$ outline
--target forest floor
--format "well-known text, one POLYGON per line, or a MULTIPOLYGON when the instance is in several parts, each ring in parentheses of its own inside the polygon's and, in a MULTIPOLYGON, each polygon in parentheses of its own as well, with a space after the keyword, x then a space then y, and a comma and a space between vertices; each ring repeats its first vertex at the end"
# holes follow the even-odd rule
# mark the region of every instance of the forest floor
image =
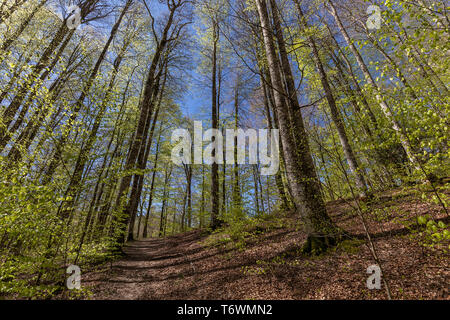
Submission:
MULTIPOLYGON (((352 208, 352 203, 337 201, 327 205, 334 222, 361 240, 347 240, 337 247, 318 257, 305 257, 299 254, 299 249, 305 240, 305 235, 297 223, 298 219, 292 216, 283 217, 283 223, 255 228, 247 231, 244 243, 237 248, 232 241, 213 241, 219 239, 227 239, 224 232, 210 236, 199 230, 165 238, 136 241, 128 244, 125 249, 126 254, 122 259, 82 275, 82 285, 90 291, 90 299, 130 299, 134 300, 173 299, 233 299, 242 300, 267 299, 387 299, 384 284, 381 290, 368 290, 366 283, 368 277, 367 268, 375 263, 368 246, 360 219, 352 208)), ((384 276, 388 282, 394 299, 449 299, 450 269, 448 252, 449 246, 448 241, 441 246, 427 247, 422 244, 427 242, 420 228, 412 227, 411 221, 417 221, 417 216, 427 214, 448 224, 449 219, 438 206, 426 203, 413 194, 397 190, 379 195, 368 211, 368 224, 384 270, 384 276)))

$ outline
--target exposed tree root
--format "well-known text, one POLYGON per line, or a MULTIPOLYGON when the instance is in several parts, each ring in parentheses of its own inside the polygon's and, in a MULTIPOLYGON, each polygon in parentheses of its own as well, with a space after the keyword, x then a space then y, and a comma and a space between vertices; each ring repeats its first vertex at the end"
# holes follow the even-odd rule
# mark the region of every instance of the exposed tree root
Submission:
POLYGON ((336 246, 337 242, 337 241, 336 237, 332 236, 313 235, 309 235, 306 242, 303 246, 301 250, 302 254, 309 256, 318 255, 319 255, 325 252, 330 248, 336 246))
POLYGON ((221 228, 227 225, 225 221, 220 219, 217 219, 215 223, 210 227, 211 231, 216 231, 216 230, 221 228))
POLYGON ((310 234, 307 239, 301 250, 302 254, 306 256, 317 256, 322 254, 326 252, 327 250, 337 246, 341 242, 345 239, 353 238, 348 233, 343 230, 338 230, 337 232, 330 234, 326 235, 318 234, 310 234))

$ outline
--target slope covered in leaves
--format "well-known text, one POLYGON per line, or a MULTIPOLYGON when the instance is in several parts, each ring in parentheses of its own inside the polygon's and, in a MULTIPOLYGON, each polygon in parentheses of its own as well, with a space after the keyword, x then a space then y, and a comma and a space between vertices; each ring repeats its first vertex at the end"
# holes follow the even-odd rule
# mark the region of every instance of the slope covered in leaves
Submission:
MULTIPOLYGON (((354 202, 338 201, 327 204, 334 221, 353 235, 353 239, 346 240, 337 247, 317 257, 305 257, 300 254, 300 245, 306 237, 299 227, 296 217, 288 214, 276 217, 257 219, 243 223, 239 226, 227 227, 209 235, 204 231, 199 230, 162 239, 154 239, 130 243, 125 249, 126 255, 123 259, 86 274, 83 278, 87 299, 306 299, 386 299, 386 290, 367 290, 367 267, 374 264, 359 218, 353 209, 354 202)), ((384 271, 394 299, 448 299, 448 285, 450 278, 450 271, 448 263, 449 239, 446 225, 449 221, 448 216, 441 214, 438 206, 425 202, 412 191, 396 190, 378 195, 365 211, 370 231, 384 267, 384 271), (429 236, 430 222, 428 227, 423 224, 423 220, 433 217, 438 229, 448 239, 432 240, 438 236, 429 236)))

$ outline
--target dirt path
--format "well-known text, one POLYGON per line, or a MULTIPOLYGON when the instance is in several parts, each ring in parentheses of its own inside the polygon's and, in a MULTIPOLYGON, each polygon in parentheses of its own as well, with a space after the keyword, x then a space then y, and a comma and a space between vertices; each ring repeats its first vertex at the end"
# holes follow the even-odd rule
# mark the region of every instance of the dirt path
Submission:
POLYGON ((126 254, 125 258, 112 264, 112 269, 109 268, 98 273, 97 272, 86 275, 83 283, 88 286, 93 288, 94 299, 129 299, 133 300, 150 299, 160 299, 162 295, 169 294, 173 284, 182 279, 184 275, 192 274, 194 271, 194 267, 187 255, 192 255, 200 246, 196 243, 199 239, 199 233, 195 232, 188 235, 174 237, 166 239, 154 239, 150 240, 133 242, 127 245, 124 250, 126 254))

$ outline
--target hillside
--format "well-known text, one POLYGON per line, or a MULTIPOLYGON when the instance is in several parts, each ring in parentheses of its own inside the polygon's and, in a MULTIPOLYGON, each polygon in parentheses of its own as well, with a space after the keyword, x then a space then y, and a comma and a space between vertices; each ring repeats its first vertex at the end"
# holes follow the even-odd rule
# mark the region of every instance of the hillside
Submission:
MULTIPOLYGON (((246 228, 245 241, 238 246, 235 241, 218 240, 230 238, 225 229, 211 236, 197 230, 164 239, 153 239, 129 243, 125 248, 126 256, 120 260, 83 276, 83 283, 91 292, 90 299, 126 299, 141 300, 164 299, 240 299, 386 299, 386 291, 382 290, 367 290, 366 283, 368 266, 374 264, 361 224, 351 207, 351 203, 340 201, 327 204, 334 222, 354 235, 356 239, 344 241, 337 247, 318 257, 305 257, 299 254, 299 246, 305 239, 305 234, 295 227, 297 219, 292 216, 258 222, 256 227, 246 228)), ((427 242, 424 235, 419 235, 423 228, 407 227, 419 216, 432 215, 439 221, 449 222, 448 216, 439 213, 439 207, 425 203, 412 195, 398 190, 378 196, 368 215, 369 227, 385 271, 385 275, 390 286, 393 299, 448 299, 448 285, 450 281, 450 272, 448 254, 449 242, 441 243, 439 247, 430 248, 420 245, 421 241, 427 242), (442 255, 442 249, 447 249, 447 255, 442 255)))

